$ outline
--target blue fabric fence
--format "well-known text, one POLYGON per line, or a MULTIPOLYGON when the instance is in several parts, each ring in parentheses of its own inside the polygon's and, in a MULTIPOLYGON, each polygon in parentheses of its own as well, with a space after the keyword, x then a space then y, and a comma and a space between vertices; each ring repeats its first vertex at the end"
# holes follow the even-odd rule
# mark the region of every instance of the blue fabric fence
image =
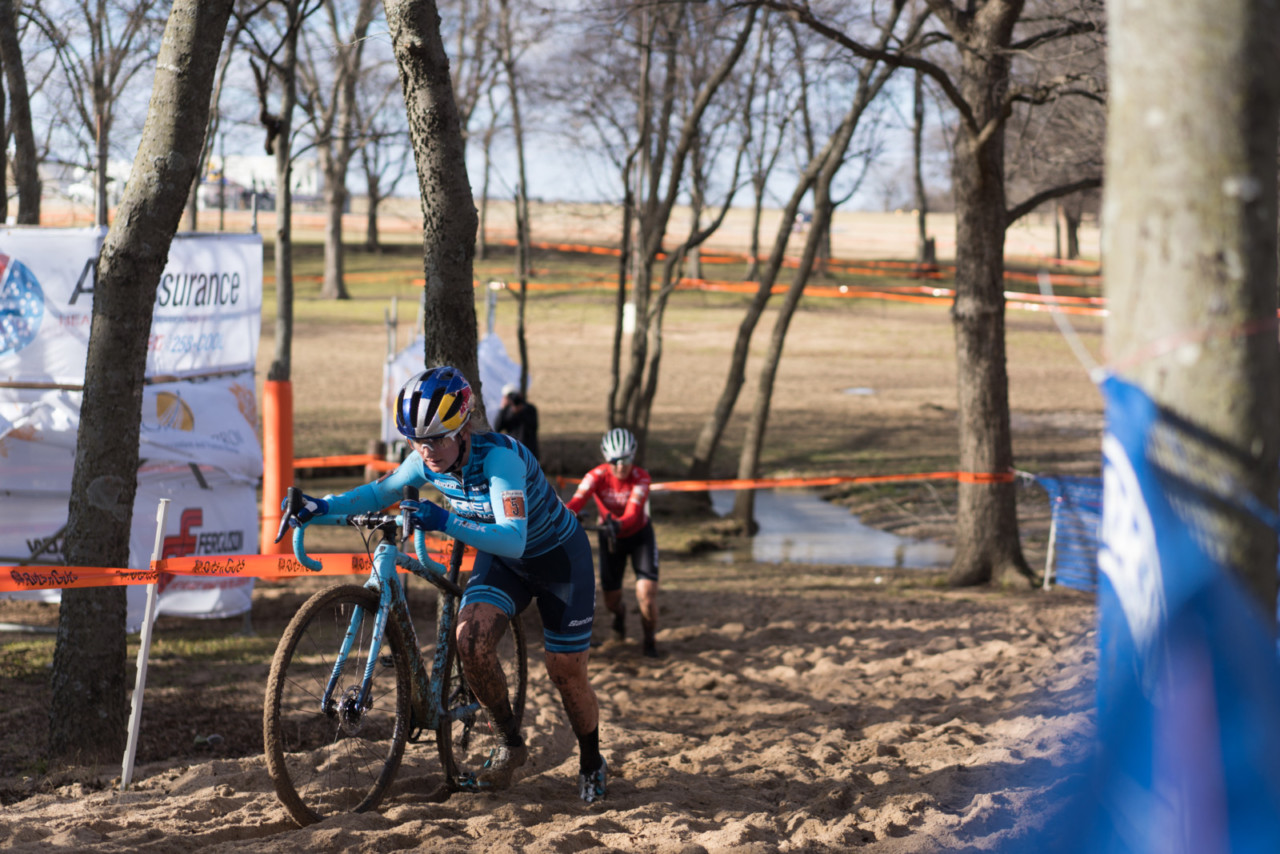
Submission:
POLYGON ((1097 477, 1041 475, 1034 478, 1050 495, 1051 525, 1043 582, 1046 588, 1052 583, 1089 592, 1096 592, 1098 571, 1098 541, 1102 512, 1102 480, 1097 477))

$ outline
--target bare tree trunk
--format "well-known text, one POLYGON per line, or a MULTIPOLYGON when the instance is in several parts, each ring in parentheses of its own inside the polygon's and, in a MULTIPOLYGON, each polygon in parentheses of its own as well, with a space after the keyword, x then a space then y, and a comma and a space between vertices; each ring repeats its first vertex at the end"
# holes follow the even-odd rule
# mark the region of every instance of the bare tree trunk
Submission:
MULTIPOLYGON (((163 39, 147 121, 118 219, 107 235, 99 257, 66 540, 68 565, 128 566, 130 524, 136 489, 142 397, 148 340, 157 288, 199 159, 203 137, 190 129, 205 129, 213 77, 233 0, 175 0, 163 39)), ((50 750, 54 755, 75 759, 102 760, 121 757, 127 731, 124 588, 91 588, 64 590, 54 655, 50 712, 50 750)))
MULTIPOLYGON (((0 223, 4 223, 8 217, 8 175, 9 169, 7 147, 9 134, 6 126, 0 136, 0 140, 3 144, 0 151, 0 223)), ((4 80, 0 78, 0 117, 4 116, 6 112, 5 84, 4 80)))
POLYGON ((109 149, 108 144, 111 121, 100 108, 96 116, 95 162, 95 183, 96 191, 95 224, 104 228, 108 223, 109 211, 109 149))
MULTIPOLYGON (((1274 0, 1203 0, 1171 4, 1157 13, 1132 0, 1116 0, 1109 9, 1113 85, 1107 139, 1105 252, 1110 313, 1105 334, 1111 361, 1121 375, 1141 386, 1156 403, 1204 433, 1192 442, 1195 474, 1211 493, 1248 494, 1274 512, 1280 483, 1280 356, 1275 329, 1277 309, 1277 124, 1280 113, 1280 53, 1274 0), (1175 77, 1185 85, 1168 86, 1175 77)), ((1223 500, 1197 503, 1204 529, 1214 533, 1206 549, 1237 574, 1260 607, 1259 616, 1274 625, 1277 587, 1275 531, 1223 500)))
POLYGON ((627 291, 628 269, 632 256, 631 239, 632 235, 635 203, 632 181, 632 174, 638 153, 634 148, 626 159, 622 173, 624 196, 622 207, 622 223, 615 307, 614 330, 611 351, 611 380, 608 401, 607 423, 611 429, 621 424, 620 399, 620 378, 622 341, 627 291))
POLYGON ((325 165, 321 172, 326 176, 324 194, 326 216, 325 220, 324 259, 323 280, 320 293, 321 298, 341 300, 349 299, 349 294, 345 286, 345 249, 343 241, 343 218, 347 205, 348 194, 345 186, 346 170, 335 163, 336 157, 322 153, 320 159, 325 165))
POLYGON ((9 120, 14 142, 14 154, 12 166, 18 199, 17 225, 39 225, 41 198, 41 183, 38 172, 38 156, 32 124, 28 86, 25 74, 12 0, 0 0, 0 59, 3 63, 8 92, 9 120))
POLYGON ((498 131, 498 112, 494 107, 492 87, 489 91, 489 125, 484 130, 484 136, 480 138, 480 149, 484 162, 484 177, 480 179, 480 217, 479 238, 476 242, 476 258, 482 261, 489 259, 489 228, 487 224, 489 219, 489 178, 493 171, 493 137, 498 131))
POLYGON ((449 72, 449 62, 441 40, 437 8, 432 0, 386 0, 385 9, 404 92, 410 132, 416 160, 423 217, 425 365, 452 364, 461 370, 477 391, 477 401, 483 413, 478 365, 473 266, 478 222, 465 164, 463 136, 449 72))
POLYGON ((380 204, 382 199, 379 175, 366 170, 366 190, 367 206, 365 220, 365 250, 371 253, 381 254, 379 227, 378 217, 380 204))
POLYGON ((514 37, 511 25, 509 0, 499 0, 499 52, 507 83, 518 171, 515 200, 516 218, 516 270, 519 281, 516 335, 520 362, 520 386, 522 394, 527 393, 528 379, 528 352, 525 323, 530 267, 530 250, 531 240, 523 127, 520 106, 520 84, 516 65, 514 37))
POLYGON ((936 262, 936 257, 933 240, 928 236, 927 222, 928 212, 928 199, 923 177, 923 144, 925 117, 923 74, 917 70, 914 75, 913 120, 913 179, 917 212, 917 262, 931 268, 936 262))
MULTIPOLYGON (((286 20, 288 28, 283 45, 283 54, 277 66, 280 75, 281 89, 278 114, 274 115, 274 149, 276 172, 276 226, 274 252, 277 298, 277 312, 274 341, 274 357, 268 372, 268 380, 284 382, 291 381, 291 360, 294 292, 292 274, 292 179, 291 175, 293 130, 292 120, 297 98, 297 53, 302 0, 286 0, 286 20)), ((272 151, 272 138, 269 134, 268 151, 272 151)), ((263 93, 263 111, 267 101, 263 93)))
MULTIPOLYGON (((330 299, 349 299, 349 294, 345 286, 345 246, 343 240, 343 218, 349 205, 347 182, 351 160, 355 152, 354 136, 356 132, 356 88, 362 70, 364 45, 374 14, 376 0, 359 0, 351 32, 345 35, 339 31, 338 15, 330 0, 329 7, 330 34, 336 51, 333 68, 336 78, 331 85, 333 93, 328 115, 323 125, 327 130, 326 139, 321 140, 320 149, 325 179, 326 224, 325 235, 325 265, 321 296, 330 299)), ((313 104, 320 99, 312 97, 313 104)))
POLYGON ((956 206, 956 295, 952 310, 957 356, 960 471, 977 475, 960 483, 954 560, 948 578, 951 585, 966 586, 1004 580, 1005 574, 1033 575, 1022 554, 1017 524, 1005 342, 1003 282, 1003 247, 1007 222, 1004 177, 1003 97, 1009 83, 1009 53, 998 48, 1008 43, 1009 33, 1022 8, 1021 0, 991 2, 986 15, 973 20, 969 33, 970 43, 982 48, 962 51, 962 68, 957 85, 973 114, 971 121, 960 122, 955 148, 953 177, 956 206))
POLYGON ((760 276, 760 233, 763 215, 765 182, 753 180, 753 202, 748 264, 749 266, 743 281, 758 281, 760 276))
POLYGON ((1060 206, 1062 222, 1065 226, 1066 244, 1065 258, 1069 260, 1077 260, 1080 256, 1079 233, 1083 211, 1083 201, 1079 199, 1069 199, 1060 206))

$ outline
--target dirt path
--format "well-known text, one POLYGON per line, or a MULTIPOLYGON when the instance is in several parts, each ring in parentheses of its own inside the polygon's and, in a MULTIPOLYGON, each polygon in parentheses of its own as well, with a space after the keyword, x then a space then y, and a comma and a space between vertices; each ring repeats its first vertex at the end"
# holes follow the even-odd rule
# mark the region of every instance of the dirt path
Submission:
MULTIPOLYGON (((608 641, 593 654, 592 678, 601 699, 603 747, 614 775, 608 801, 589 809, 575 798, 575 745, 545 675, 535 666, 528 718, 532 756, 527 774, 506 793, 440 799, 438 764, 431 743, 411 747, 398 783, 378 813, 333 818, 306 829, 295 828, 276 799, 259 754, 242 742, 253 730, 232 727, 219 745, 194 756, 140 765, 132 789, 122 793, 108 782, 120 769, 7 805, 0 817, 0 847, 21 851, 75 850, 173 852, 407 850, 713 852, 825 851, 914 852, 1006 849, 1042 835, 1074 783, 1090 732, 1093 658, 1091 602, 1083 596, 942 591, 929 575, 816 568, 714 565, 678 559, 664 565, 663 660, 642 659, 634 643, 608 641)), ((257 724, 262 671, 223 712, 257 724)), ((144 729, 154 731, 158 721, 144 711, 144 729)), ((164 687, 164 669, 153 677, 156 690, 164 687)))

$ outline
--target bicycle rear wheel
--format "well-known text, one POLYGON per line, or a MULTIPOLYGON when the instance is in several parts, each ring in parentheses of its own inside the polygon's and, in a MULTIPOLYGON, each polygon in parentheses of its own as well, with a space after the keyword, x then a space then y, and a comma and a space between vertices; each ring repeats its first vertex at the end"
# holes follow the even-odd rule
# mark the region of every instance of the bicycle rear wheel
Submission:
POLYGON ((361 709, 357 700, 369 654, 370 638, 379 604, 378 593, 360 586, 342 585, 317 593, 303 604, 284 632, 272 661, 264 702, 264 743, 268 769, 278 796, 292 817, 303 826, 337 812, 362 812, 377 806, 396 773, 403 753, 410 722, 410 673, 403 638, 392 622, 388 624, 382 649, 390 649, 374 667, 368 708, 361 709), (345 634, 354 627, 354 641, 342 667, 329 703, 321 706, 325 687, 332 674, 345 634))
MULTIPOLYGON (((475 779, 493 749, 499 744, 497 732, 488 713, 478 703, 463 675, 456 642, 449 642, 446 670, 442 680, 441 696, 444 709, 437 726, 437 745, 448 789, 452 791, 479 789, 475 779)), ((517 722, 522 724, 527 692, 528 668, 525 640, 519 615, 509 623, 498 645, 498 656, 507 684, 507 692, 517 722)))

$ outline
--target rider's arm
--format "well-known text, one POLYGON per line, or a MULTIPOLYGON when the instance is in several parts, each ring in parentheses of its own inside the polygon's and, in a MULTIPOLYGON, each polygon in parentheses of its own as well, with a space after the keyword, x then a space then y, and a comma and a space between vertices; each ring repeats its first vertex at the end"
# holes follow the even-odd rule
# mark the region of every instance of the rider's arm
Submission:
POLYGON ((502 557, 519 557, 523 555, 527 540, 526 472, 524 463, 519 454, 507 447, 492 449, 485 458, 483 472, 489 483, 489 493, 494 519, 492 523, 479 522, 464 517, 455 512, 450 514, 444 533, 478 549, 502 557))
POLYGON ((566 504, 571 513, 577 514, 584 508, 588 500, 593 494, 596 488, 597 482, 595 469, 588 471, 579 484, 574 494, 566 504))
POLYGON ((414 456, 410 456, 394 470, 380 479, 362 485, 342 494, 325 496, 329 506, 328 515, 348 515, 375 511, 389 507, 399 501, 403 493, 403 487, 407 485, 420 486, 423 480, 417 473, 414 456))

